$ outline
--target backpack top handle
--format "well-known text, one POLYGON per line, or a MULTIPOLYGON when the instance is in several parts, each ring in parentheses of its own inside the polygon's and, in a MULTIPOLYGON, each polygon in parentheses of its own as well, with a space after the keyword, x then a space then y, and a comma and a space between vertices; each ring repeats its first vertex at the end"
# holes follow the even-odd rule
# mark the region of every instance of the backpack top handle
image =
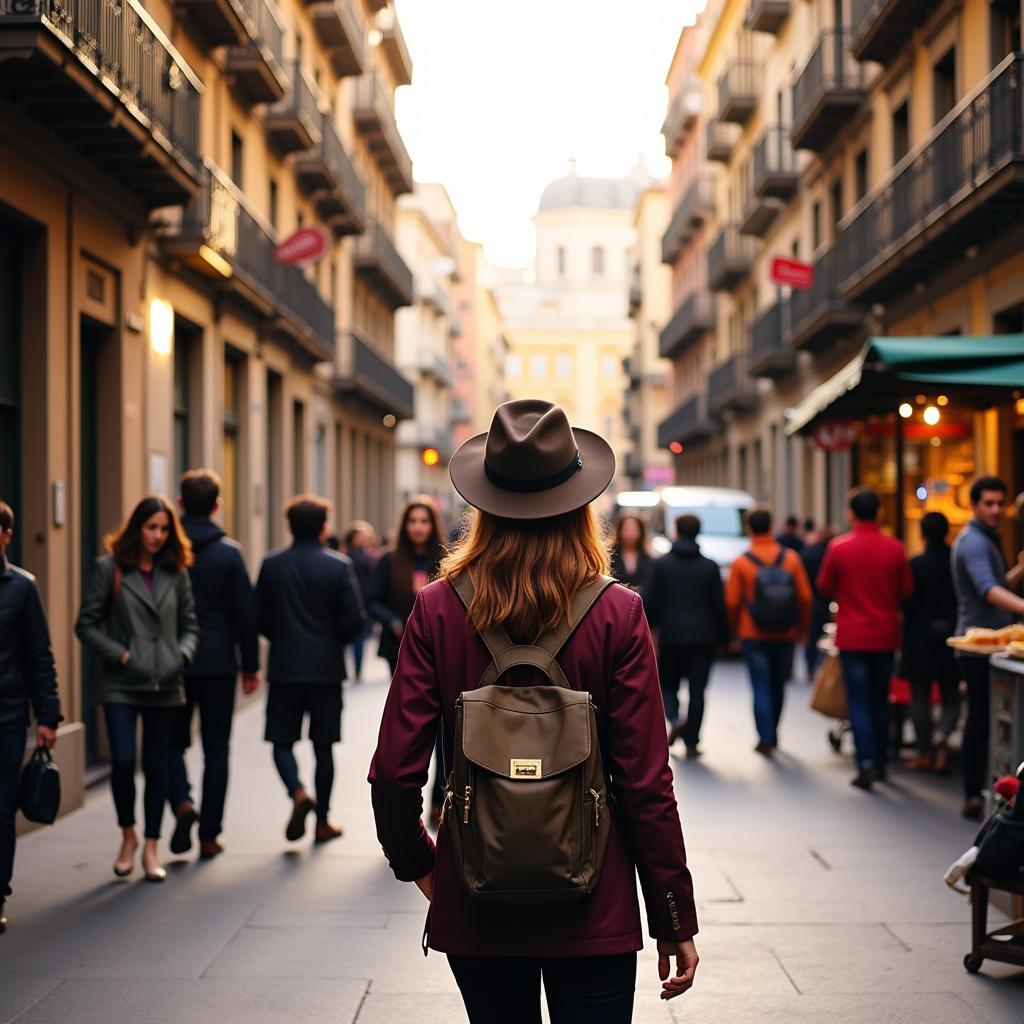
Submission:
MULTIPOLYGON (((599 575, 594 581, 576 592, 571 605, 570 620, 539 637, 533 645, 515 644, 502 626, 498 625, 483 631, 480 635, 493 659, 480 680, 479 687, 493 684, 510 668, 528 665, 544 672, 555 685, 568 689, 572 687, 556 659, 558 654, 570 638, 579 624, 603 592, 617 580, 609 576, 599 575)), ((474 588, 470 574, 466 570, 451 583, 468 611, 474 592, 474 588)))

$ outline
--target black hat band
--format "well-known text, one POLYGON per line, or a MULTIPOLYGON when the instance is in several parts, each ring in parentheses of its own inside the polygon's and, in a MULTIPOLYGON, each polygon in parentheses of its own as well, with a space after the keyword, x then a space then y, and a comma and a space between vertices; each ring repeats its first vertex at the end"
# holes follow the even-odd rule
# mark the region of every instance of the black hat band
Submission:
POLYGON ((567 481, 577 472, 583 468, 583 462, 578 448, 571 462, 562 470, 546 477, 533 480, 520 480, 507 477, 495 471, 484 460, 484 470, 489 481, 496 486, 506 490, 521 493, 531 493, 549 490, 567 481))

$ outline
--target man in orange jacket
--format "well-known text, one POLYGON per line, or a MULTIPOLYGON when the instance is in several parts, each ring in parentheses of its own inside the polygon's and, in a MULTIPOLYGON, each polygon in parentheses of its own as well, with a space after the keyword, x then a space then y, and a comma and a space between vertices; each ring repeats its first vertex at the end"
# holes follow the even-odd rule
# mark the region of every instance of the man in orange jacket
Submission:
POLYGON ((753 712, 759 740, 755 750, 768 758, 778 746, 777 730, 783 707, 785 690, 793 660, 793 647, 807 633, 813 595, 801 560, 797 552, 784 547, 772 538, 772 515, 764 508, 755 508, 748 513, 747 525, 751 538, 750 550, 733 561, 726 589, 726 599, 733 635, 739 638, 741 652, 749 671, 753 695, 753 712))

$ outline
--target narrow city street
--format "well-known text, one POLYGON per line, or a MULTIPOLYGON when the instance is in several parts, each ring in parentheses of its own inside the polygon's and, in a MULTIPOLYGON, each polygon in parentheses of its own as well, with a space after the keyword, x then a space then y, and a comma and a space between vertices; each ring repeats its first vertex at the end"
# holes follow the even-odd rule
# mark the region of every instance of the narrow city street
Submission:
MULTIPOLYGON (((272 1022, 458 1022, 464 1014, 443 956, 419 951, 425 906, 416 889, 394 883, 374 836, 365 777, 386 685, 383 662, 374 660, 369 682, 348 686, 335 809, 346 836, 324 849, 283 841, 286 804, 262 737, 261 703, 255 702, 237 715, 224 855, 211 864, 172 860, 166 885, 115 881, 109 871, 117 842, 107 787, 92 790, 83 809, 19 843, 9 932, 0 941, 0 1021, 24 1024, 178 1024, 268 1024, 272 1022)), ((896 771, 894 782, 869 796, 848 787, 849 764, 832 753, 825 740, 825 722, 806 709, 807 687, 793 684, 783 725, 783 754, 771 764, 756 757, 744 675, 736 662, 720 665, 711 685, 704 760, 674 763, 701 917, 700 966, 695 990, 666 1007, 659 999, 652 949, 641 954, 636 1021, 779 1022, 1002 1024, 1024 1021, 1024 971, 990 963, 974 978, 960 964, 968 943, 968 905, 941 883, 943 870, 970 842, 974 827, 958 819, 956 781, 916 780, 896 771)))

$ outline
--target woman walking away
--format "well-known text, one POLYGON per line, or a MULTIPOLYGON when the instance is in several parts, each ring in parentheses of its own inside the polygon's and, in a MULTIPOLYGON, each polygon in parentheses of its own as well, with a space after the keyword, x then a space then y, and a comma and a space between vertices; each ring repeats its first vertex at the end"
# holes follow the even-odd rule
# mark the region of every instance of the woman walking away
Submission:
POLYGON ((498 407, 488 433, 467 440, 450 462, 455 489, 477 510, 467 536, 442 565, 441 578, 418 594, 388 698, 370 776, 378 837, 397 879, 415 882, 431 903, 424 945, 447 954, 472 1024, 539 1024, 542 979, 552 1024, 624 1024, 632 1019, 637 952, 643 944, 634 873, 641 875, 650 933, 658 942, 662 998, 673 998, 691 988, 697 964, 695 908, 672 782, 654 654, 640 596, 606 578, 609 558, 591 505, 614 475, 614 454, 599 435, 571 427, 562 409, 545 401, 520 399, 498 407), (421 823, 421 794, 439 721, 443 723, 446 763, 453 765, 436 849, 421 823))
POLYGON ((183 670, 195 653, 200 635, 187 568, 193 560, 192 549, 170 501, 161 495, 145 497, 134 509, 127 522, 105 539, 107 553, 96 561, 76 624, 76 635, 97 654, 97 700, 103 707, 112 759, 111 785, 123 842, 113 868, 119 878, 131 874, 138 841, 135 826, 135 780, 137 723, 141 717, 143 770, 145 778, 145 839, 142 861, 147 881, 162 882, 165 877, 157 852, 168 782, 168 757, 176 710, 185 704, 183 670))
POLYGON ((626 513, 619 516, 616 522, 614 547, 611 558, 611 575, 617 580, 635 590, 642 591, 649 581, 653 562, 647 543, 647 526, 641 518, 633 514, 626 513))
MULTIPOLYGON (((381 624, 379 655, 387 660, 392 677, 396 670, 400 643, 418 592, 437 576, 444 552, 441 522, 435 506, 428 497, 415 497, 406 504, 400 516, 394 548, 382 555, 377 564, 368 600, 369 615, 381 624)), ((444 776, 440 731, 437 737, 431 803, 431 824, 436 828, 439 824, 444 788, 444 776)))
MULTIPOLYGON (((371 552, 375 542, 375 532, 373 526, 365 521, 357 520, 352 523, 345 536, 344 552, 351 560, 363 603, 367 601, 373 578, 375 558, 371 552)), ((351 645, 353 654, 355 682, 361 682, 365 643, 372 631, 372 623, 368 621, 362 633, 351 645)))

